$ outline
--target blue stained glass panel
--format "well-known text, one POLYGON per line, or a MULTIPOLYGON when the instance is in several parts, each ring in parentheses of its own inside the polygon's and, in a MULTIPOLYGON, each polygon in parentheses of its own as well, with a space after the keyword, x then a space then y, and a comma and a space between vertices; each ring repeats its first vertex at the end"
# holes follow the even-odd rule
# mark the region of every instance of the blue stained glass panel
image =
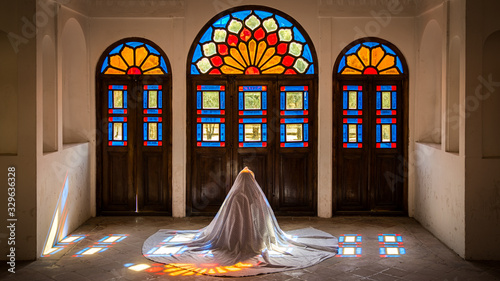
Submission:
POLYGON ((241 145, 244 147, 263 147, 264 142, 255 142, 251 143, 242 143, 241 145))
POLYGON ((357 130, 358 136, 358 142, 360 142, 361 144, 362 140, 362 125, 358 125, 357 128, 358 126, 357 130))
POLYGON ((403 69, 402 64, 399 57, 400 56, 396 57, 396 65, 400 72, 403 73, 403 69))
POLYGON ((396 56, 396 53, 390 48, 383 44, 382 45, 382 46, 387 53, 391 54, 396 56))
POLYGON ((226 16, 221 18, 214 23, 213 26, 219 28, 225 28, 230 18, 230 16, 228 15, 226 16))
POLYGON ((390 85, 381 85, 380 88, 381 91, 392 91, 392 86, 390 85))
POLYGON ((304 109, 307 110, 308 110, 308 92, 306 92, 308 91, 304 92, 304 109))
POLYGON ((107 56, 104 61, 101 69, 101 73, 103 73, 108 66, 109 64, 109 60, 107 56))
POLYGON ((358 44, 354 46, 345 53, 345 56, 352 54, 356 52, 360 46, 360 44, 358 44))
POLYGON ((221 124, 221 128, 220 132, 221 140, 222 141, 224 142, 225 140, 225 124, 223 124, 225 123, 221 124))
POLYGON ((344 124, 343 127, 343 142, 347 142, 347 131, 348 125, 344 124))
POLYGON ((397 96, 396 92, 392 92, 392 109, 396 109, 397 105, 396 100, 397 96))
POLYGON ((380 148, 392 148, 392 144, 390 143, 380 143, 380 148))
POLYGON ((285 142, 285 126, 286 125, 282 124, 280 126, 280 140, 281 142, 285 142))
POLYGON ((249 10, 244 10, 246 11, 241 11, 233 13, 232 12, 232 16, 241 20, 243 20, 252 12, 249 10))
POLYGON ((127 91, 123 91, 123 104, 124 108, 127 108, 127 91))
POLYGON ((303 86, 286 86, 284 87, 285 91, 304 91, 305 89, 305 87, 303 86))
POLYGON ((158 123, 158 140, 161 141, 162 141, 162 123, 158 123))
POLYGON ((202 139, 202 124, 197 124, 197 141, 201 141, 202 139))
POLYGON ((348 91, 357 91, 359 90, 359 86, 355 85, 348 85, 346 86, 348 91))
POLYGON ((210 26, 200 40, 200 43, 204 43, 211 40, 212 38, 212 34, 213 28, 211 27, 210 26))
POLYGON ((243 91, 262 91, 263 87, 261 86, 243 86, 243 91))
POLYGON ((244 126, 243 124, 239 124, 239 142, 243 142, 244 140, 244 126))
POLYGON ((358 119, 359 118, 346 118, 346 123, 351 124, 355 124, 360 123, 358 119))
POLYGON ((244 94, 243 92, 239 92, 239 104, 238 102, 239 106, 239 110, 243 110, 243 102, 244 104, 243 100, 243 96, 244 94))
POLYGON ((284 120, 284 123, 305 123, 305 119, 303 118, 288 118, 284 119, 281 120, 284 120))
POLYGON ((280 108, 281 110, 285 110, 285 104, 286 100, 285 96, 285 92, 281 92, 280 95, 280 108))
POLYGON ((303 142, 300 142, 296 143, 284 143, 284 147, 305 147, 305 143, 303 142))
POLYGON ((346 148, 359 148, 359 147, 358 143, 346 143, 345 146, 346 144, 346 148))
POLYGON ((161 67, 165 73, 168 73, 167 66, 165 61, 163 57, 161 57, 160 63, 161 67))
POLYGON ((141 42, 137 42, 133 41, 134 42, 127 42, 126 45, 131 47, 134 48, 138 47, 139 46, 143 45, 145 44, 141 42))
POLYGON ((124 141, 127 141, 127 122, 123 123, 123 133, 124 141))
POLYGON ((193 63, 191 66, 191 74, 200 74, 195 65, 193 63))
POLYGON ((362 93, 360 90, 358 93, 358 105, 357 103, 358 109, 362 110, 363 109, 362 104, 362 93))
POLYGON ((347 91, 343 91, 343 108, 344 110, 347 109, 348 105, 348 93, 347 91))
POLYGON ((381 109, 381 92, 376 92, 376 109, 381 109))
POLYGON ((346 58, 347 57, 343 56, 339 64, 338 71, 338 73, 341 73, 345 66, 346 62, 345 63, 346 58))
POLYGON ((385 124, 389 124, 393 123, 393 118, 380 118, 380 123, 385 124))
POLYGON ((310 52, 310 48, 308 44, 305 44, 303 52, 303 57, 311 63, 313 62, 312 55, 311 50, 310 52))
POLYGON ((145 90, 143 92, 143 108, 146 109, 148 108, 147 101, 148 103, 148 92, 149 91, 145 90))
POLYGON ((158 55, 160 55, 160 54, 157 50, 150 46, 146 44, 145 45, 147 49, 148 49, 150 53, 158 55))
POLYGON ((305 43, 306 41, 302 34, 300 32, 295 26, 293 29, 294 38, 297 42, 298 41, 302 43, 305 43))
POLYGON ((275 15, 276 18, 280 27, 292 27, 293 25, 289 21, 282 17, 278 15, 275 15))
POLYGON ((143 125, 143 139, 144 141, 148 140, 148 131, 147 133, 148 129, 147 131, 148 127, 148 123, 145 122, 143 125))
POLYGON ((201 109, 202 97, 202 95, 200 91, 198 91, 197 94, 197 109, 201 109))
POLYGON ((381 110, 380 113, 380 115, 393 115, 392 110, 381 110))
POLYGON ((396 130, 397 125, 392 125, 391 132, 392 142, 396 142, 397 141, 397 137, 396 130))
POLYGON ((201 145, 203 147, 221 147, 221 142, 202 142, 201 145))
POLYGON ((113 138, 112 139, 113 135, 113 125, 110 121, 110 123, 108 123, 108 140, 110 140, 110 142, 113 138))
POLYGON ((265 111, 267 108, 267 92, 265 91, 263 92, 262 93, 262 107, 265 111))
POLYGON ((273 15, 272 13, 268 12, 255 10, 254 13, 260 17, 262 19, 264 19, 273 15))
POLYGON ((376 142, 379 143, 381 142, 381 125, 376 125, 376 142))
POLYGON ((263 141, 266 142, 267 140, 267 124, 263 124, 262 127, 263 141))
POLYGON ((200 85, 202 91, 203 90, 213 90, 220 91, 222 87, 223 86, 217 85, 200 85))
POLYGON ((304 133, 303 131, 304 135, 304 141, 306 141, 307 143, 308 139, 308 135, 309 137, 308 130, 308 124, 305 124, 303 125, 304 129, 304 133))
POLYGON ((158 94, 158 106, 161 110, 162 106, 162 91, 159 91, 158 94))
POLYGON ((123 46, 123 44, 120 44, 120 45, 114 48, 109 54, 110 55, 112 55, 119 54, 119 53, 123 46))
POLYGON ((242 123, 264 123, 263 118, 244 118, 243 120, 242 118, 242 123))
POLYGON ((108 108, 111 108, 109 109, 113 108, 113 91, 109 90, 111 91, 108 91, 108 108))
POLYGON ((220 93, 220 102, 221 100, 220 108, 224 110, 225 108, 225 93, 226 92, 222 91, 220 93))
POLYGON ((308 69, 306 73, 307 74, 314 74, 314 66, 315 65, 311 64, 308 69))
POLYGON ((362 44, 370 48, 374 47, 379 45, 379 43, 375 42, 366 42, 362 44))
POLYGON ((201 122, 206 123, 219 123, 221 122, 221 118, 200 118, 201 120, 201 122))

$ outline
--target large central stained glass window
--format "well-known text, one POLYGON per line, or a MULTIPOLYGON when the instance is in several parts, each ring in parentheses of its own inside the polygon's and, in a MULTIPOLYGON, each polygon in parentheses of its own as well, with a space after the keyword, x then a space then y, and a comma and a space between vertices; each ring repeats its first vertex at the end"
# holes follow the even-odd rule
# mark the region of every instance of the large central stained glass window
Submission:
POLYGON ((191 47, 187 61, 188 117, 188 175, 186 179, 190 188, 187 198, 188 214, 210 215, 215 213, 222 203, 231 181, 243 167, 247 166, 256 173, 257 181, 268 198, 275 212, 281 214, 316 215, 316 175, 313 171, 316 160, 317 75, 317 59, 314 47, 307 33, 292 17, 277 10, 260 6, 242 6, 225 11, 215 16, 199 32, 191 47))

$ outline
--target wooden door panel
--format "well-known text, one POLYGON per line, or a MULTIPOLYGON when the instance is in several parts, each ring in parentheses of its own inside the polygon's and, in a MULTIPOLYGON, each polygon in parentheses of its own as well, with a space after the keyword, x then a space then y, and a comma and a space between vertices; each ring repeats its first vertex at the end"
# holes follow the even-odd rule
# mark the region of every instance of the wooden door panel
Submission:
POLYGON ((196 163, 193 178, 194 185, 192 189, 192 214, 215 214, 224 200, 228 190, 229 185, 227 163, 227 157, 225 151, 217 153, 196 153, 194 160, 196 163))
POLYGON ((338 203, 339 211, 348 211, 366 209, 367 205, 367 186, 366 177, 362 175, 367 174, 366 157, 360 153, 352 153, 343 156, 340 164, 339 165, 340 172, 338 174, 340 191, 338 203))
POLYGON ((263 191, 268 197, 268 200, 271 201, 268 194, 269 186, 270 185, 269 180, 268 170, 269 166, 268 162, 269 154, 266 153, 260 154, 255 153, 239 153, 238 157, 239 161, 238 167, 238 171, 240 171, 245 167, 247 167, 254 172, 256 180, 259 185, 263 191))
POLYGON ((309 155, 308 153, 281 153, 279 157, 279 181, 278 192, 279 203, 276 207, 276 211, 280 214, 284 213, 288 214, 301 213, 306 213, 313 214, 315 211, 314 206, 313 187, 310 183, 311 166, 309 155))
POLYGON ((104 179, 104 184, 108 187, 103 194, 103 209, 111 211, 126 211, 133 207, 135 199, 133 183, 133 178, 130 173, 131 168, 128 153, 125 151, 115 152, 111 151, 106 154, 104 158, 104 165, 106 168, 106 176, 104 179))
POLYGON ((397 155, 391 154, 376 154, 374 161, 373 190, 373 204, 372 208, 378 210, 396 210, 401 207, 402 191, 402 186, 401 181, 398 180, 397 168, 398 166, 397 155))
POLYGON ((164 158, 162 154, 157 152, 143 152, 138 169, 139 179, 141 183, 138 186, 138 209, 141 211, 148 211, 167 212, 170 205, 168 201, 169 197, 167 178, 168 180, 167 171, 168 171, 167 162, 163 160, 164 158))

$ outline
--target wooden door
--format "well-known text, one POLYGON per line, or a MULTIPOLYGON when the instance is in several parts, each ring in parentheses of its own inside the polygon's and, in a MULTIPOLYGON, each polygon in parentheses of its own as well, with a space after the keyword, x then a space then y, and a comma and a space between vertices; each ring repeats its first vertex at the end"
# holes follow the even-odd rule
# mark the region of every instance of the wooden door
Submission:
POLYGON ((336 85, 334 100, 334 122, 335 138, 334 149, 335 153, 334 160, 336 195, 334 202, 334 211, 339 214, 358 213, 404 213, 404 191, 406 162, 405 157, 405 148, 407 144, 405 133, 407 129, 405 113, 406 107, 403 79, 385 79, 374 77, 365 77, 361 79, 342 79, 336 85))
POLYGON ((170 156, 171 152, 170 133, 170 86, 166 79, 156 76, 143 75, 139 76, 116 77, 100 80, 99 91, 97 102, 98 108, 98 127, 102 133, 101 140, 98 144, 98 183, 100 192, 98 194, 98 212, 103 215, 116 214, 170 214, 171 210, 170 179, 170 156))
POLYGON ((197 215, 212 215, 216 213, 240 170, 246 166, 255 172, 256 179, 266 195, 275 213, 282 215, 314 215, 316 211, 316 195, 314 170, 315 160, 315 91, 310 80, 280 80, 273 76, 267 78, 239 77, 235 79, 222 78, 218 80, 213 77, 193 79, 189 89, 188 108, 188 133, 190 145, 188 151, 189 164, 188 171, 188 214, 197 215), (296 102, 293 106, 286 108, 287 95, 296 102))

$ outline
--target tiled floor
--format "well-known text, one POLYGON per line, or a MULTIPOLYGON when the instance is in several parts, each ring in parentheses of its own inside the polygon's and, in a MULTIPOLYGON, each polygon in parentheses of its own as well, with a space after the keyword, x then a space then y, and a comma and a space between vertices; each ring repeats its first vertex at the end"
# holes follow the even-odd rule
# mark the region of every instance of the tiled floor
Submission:
MULTIPOLYGON (((242 278, 237 280, 422 280, 440 280, 444 281, 475 280, 500 280, 500 262, 468 262, 460 258, 411 218, 397 217, 337 217, 329 219, 281 217, 277 219, 284 231, 310 226, 330 233, 338 237, 345 234, 357 234, 362 236, 361 257, 334 257, 312 267, 300 270, 242 278), (398 257, 380 257, 378 234, 401 234, 406 253, 398 257)), ((3 265, 1 269, 0 280, 66 280, 70 281, 91 280, 228 280, 233 278, 220 278, 203 275, 194 276, 170 275, 180 273, 175 268, 168 272, 164 265, 153 267, 159 272, 134 271, 124 266, 132 264, 154 264, 142 256, 141 249, 144 240, 160 228, 177 229, 198 229, 208 224, 212 218, 193 217, 189 218, 147 217, 99 217, 91 219, 72 234, 87 234, 86 238, 79 242, 66 248, 50 257, 41 258, 35 262, 25 263, 18 263, 15 274, 8 273, 3 265), (103 252, 81 257, 72 256, 108 235, 117 233, 128 234, 127 238, 103 252)))

